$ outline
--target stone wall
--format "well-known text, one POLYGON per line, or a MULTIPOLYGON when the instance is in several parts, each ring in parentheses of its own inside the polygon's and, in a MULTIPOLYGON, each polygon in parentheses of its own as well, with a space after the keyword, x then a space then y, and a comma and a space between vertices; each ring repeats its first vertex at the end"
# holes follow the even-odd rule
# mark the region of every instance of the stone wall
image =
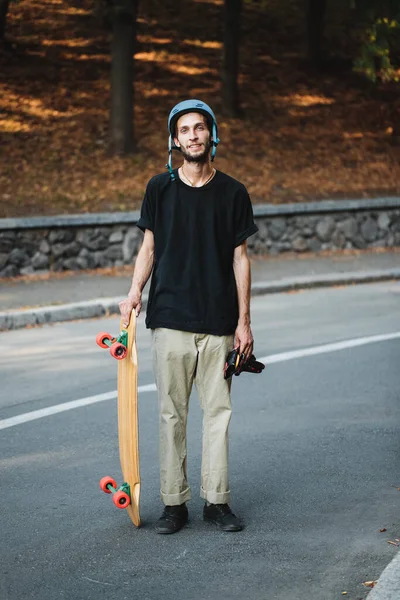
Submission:
POLYGON ((344 212, 333 215, 312 215, 292 216, 258 219, 259 233, 249 240, 249 247, 253 253, 258 254, 268 253, 273 254, 290 251, 299 252, 317 252, 328 249, 348 249, 353 248, 360 249, 382 247, 400 246, 400 209, 392 211, 371 211, 353 214, 344 212))
MULTIPOLYGON (((77 215, 23 219, 0 219, 0 277, 36 274, 53 271, 91 269, 132 264, 140 246, 143 235, 135 224, 139 216, 138 212, 85 215, 77 215)), ((382 198, 373 200, 331 201, 277 206, 254 204, 254 215, 260 231, 249 239, 250 254, 278 254, 284 252, 317 252, 328 249, 370 248, 400 246, 400 198, 382 198)))
POLYGON ((131 264, 140 246, 143 235, 137 227, 133 226, 94 227, 78 229, 74 228, 61 228, 41 230, 24 230, 0 231, 0 277, 9 277, 19 275, 26 275, 43 273, 50 270, 55 271, 91 269, 131 264))

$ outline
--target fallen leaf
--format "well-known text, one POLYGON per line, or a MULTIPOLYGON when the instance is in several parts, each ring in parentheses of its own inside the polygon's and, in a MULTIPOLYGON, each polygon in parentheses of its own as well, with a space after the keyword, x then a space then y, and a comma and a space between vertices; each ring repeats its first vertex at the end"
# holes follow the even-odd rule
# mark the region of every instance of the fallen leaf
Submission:
POLYGON ((378 581, 376 580, 374 581, 369 581, 363 582, 363 584, 365 587, 369 587, 372 588, 376 586, 374 585, 376 585, 378 581))
POLYGON ((347 595, 347 591, 344 591, 340 594, 344 595, 347 595))
POLYGON ((386 532, 388 530, 385 528, 383 528, 378 531, 382 532, 386 532))

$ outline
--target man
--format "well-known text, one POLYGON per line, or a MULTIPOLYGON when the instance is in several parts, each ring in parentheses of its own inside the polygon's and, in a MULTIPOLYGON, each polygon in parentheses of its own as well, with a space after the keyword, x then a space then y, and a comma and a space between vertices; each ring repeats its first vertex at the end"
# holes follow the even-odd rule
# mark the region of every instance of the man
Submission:
POLYGON ((165 506, 163 514, 156 524, 156 533, 176 533, 186 524, 188 517, 186 503, 191 497, 186 468, 186 429, 189 395, 195 382, 203 412, 203 445, 200 494, 205 501, 203 516, 225 531, 240 531, 243 525, 229 508, 230 496, 228 473, 228 428, 231 415, 230 380, 224 379, 224 367, 227 355, 234 347, 239 347, 245 361, 252 354, 253 340, 250 324, 250 263, 247 253, 247 238, 259 229, 254 223, 251 202, 245 187, 237 181, 212 167, 218 141, 216 117, 208 105, 198 100, 187 100, 177 105, 169 115, 169 172, 155 176, 149 181, 137 225, 144 233, 143 244, 138 254, 131 288, 127 299, 119 304, 123 320, 127 325, 133 308, 140 314, 142 290, 153 271, 147 307, 146 326, 152 330, 153 364, 159 399, 160 425, 160 464, 161 498, 165 506), (172 169, 172 148, 181 151, 184 162, 179 169, 172 169))

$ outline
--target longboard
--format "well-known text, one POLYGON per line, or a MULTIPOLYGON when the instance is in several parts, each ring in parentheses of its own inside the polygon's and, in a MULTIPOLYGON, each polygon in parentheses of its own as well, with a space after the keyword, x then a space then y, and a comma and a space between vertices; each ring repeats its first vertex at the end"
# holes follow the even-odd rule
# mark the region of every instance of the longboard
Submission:
POLYGON ((139 502, 140 498, 140 478, 139 455, 137 379, 138 364, 136 342, 136 318, 135 311, 133 311, 127 328, 123 328, 121 318, 119 335, 116 339, 105 333, 98 334, 96 341, 102 348, 109 348, 112 356, 118 359, 118 431, 120 460, 124 483, 119 488, 113 479, 105 476, 100 482, 100 486, 103 491, 113 495, 113 502, 117 507, 126 509, 130 518, 136 527, 140 526, 139 502))

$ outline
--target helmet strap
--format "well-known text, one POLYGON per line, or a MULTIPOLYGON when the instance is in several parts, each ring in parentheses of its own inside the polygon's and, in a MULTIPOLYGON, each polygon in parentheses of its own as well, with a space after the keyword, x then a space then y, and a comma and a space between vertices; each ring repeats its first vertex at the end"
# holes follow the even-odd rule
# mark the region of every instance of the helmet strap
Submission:
POLYGON ((172 137, 171 135, 169 136, 168 145, 169 159, 167 164, 165 165, 169 172, 172 181, 175 181, 175 174, 173 173, 172 164, 172 137))
POLYGON ((211 158, 211 162, 213 162, 216 154, 216 148, 220 140, 219 140, 217 136, 217 132, 216 128, 215 123, 213 123, 212 132, 212 145, 211 158))

